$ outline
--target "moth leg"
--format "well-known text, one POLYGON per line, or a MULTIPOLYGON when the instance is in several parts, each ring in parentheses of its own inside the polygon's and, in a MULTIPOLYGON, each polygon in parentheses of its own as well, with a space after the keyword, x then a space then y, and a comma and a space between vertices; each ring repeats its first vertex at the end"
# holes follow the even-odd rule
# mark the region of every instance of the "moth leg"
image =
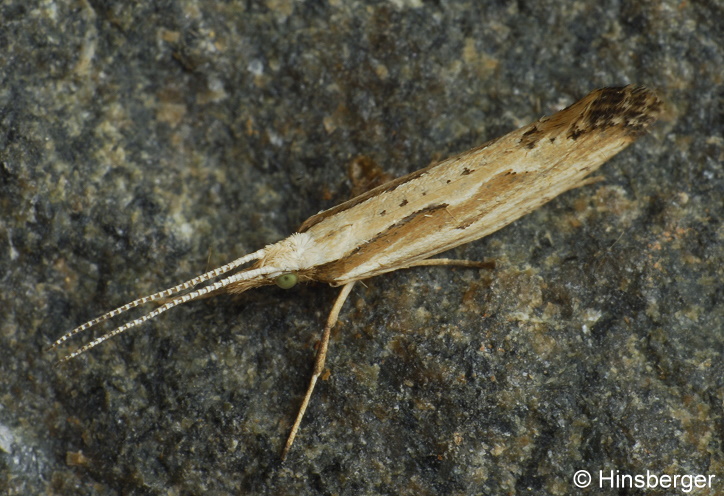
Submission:
POLYGON ((572 189, 593 184, 607 180, 604 176, 589 176, 582 179, 577 183, 576 183, 568 189, 572 189))
POLYGON ((344 284, 331 310, 325 327, 322 336, 314 364, 313 373, 305 395, 287 440, 281 456, 282 462, 285 459, 293 443, 303 417, 308 405, 317 380, 323 371, 327 353, 331 331, 337 321, 339 313, 351 290, 355 282, 344 284))
POLYGON ((482 268, 495 269, 495 261, 478 261, 457 259, 439 258, 432 258, 413 262, 404 268, 408 268, 420 266, 454 266, 476 268, 482 268))

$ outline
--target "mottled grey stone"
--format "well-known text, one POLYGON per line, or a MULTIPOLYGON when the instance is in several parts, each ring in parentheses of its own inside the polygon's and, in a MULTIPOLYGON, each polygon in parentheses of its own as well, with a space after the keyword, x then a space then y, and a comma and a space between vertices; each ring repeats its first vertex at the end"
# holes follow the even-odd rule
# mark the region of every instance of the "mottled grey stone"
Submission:
MULTIPOLYGON (((718 475, 713 487, 695 494, 722 494, 724 473, 724 303, 724 166, 722 6, 716 2, 425 2, 418 0, 367 2, 268 0, 264 2, 71 2, 7 0, 0 5, 0 417, 0 494, 33 494, 384 494, 423 495, 580 494, 571 481, 576 470, 718 475), (43 349, 67 330, 133 298, 162 289, 286 236, 310 215, 346 199, 352 188, 346 170, 351 160, 362 155, 397 176, 500 135, 573 102, 593 88, 635 82, 658 88, 669 103, 667 116, 645 137, 600 169, 606 180, 568 193, 494 235, 456 250, 453 257, 496 260, 495 270, 421 268, 375 278, 355 289, 333 334, 327 365, 331 375, 320 383, 289 459, 282 465, 278 457, 310 375, 314 347, 337 290, 325 287, 265 288, 237 297, 221 297, 185 305, 54 369, 56 359, 94 335, 79 337, 56 353, 43 349)), ((625 494, 607 487, 589 494, 625 494)))

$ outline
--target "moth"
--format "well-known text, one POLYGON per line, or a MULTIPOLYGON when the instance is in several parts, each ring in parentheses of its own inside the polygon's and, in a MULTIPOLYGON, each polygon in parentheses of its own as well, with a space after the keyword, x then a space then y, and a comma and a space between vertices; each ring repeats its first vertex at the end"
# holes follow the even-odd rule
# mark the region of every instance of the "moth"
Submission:
POLYGON ((274 284, 287 289, 299 282, 316 281, 341 288, 328 316, 318 348, 310 381, 282 453, 283 460, 292 446, 316 383, 323 371, 331 332, 343 305, 356 282, 396 270, 419 266, 448 265, 479 267, 481 262, 430 257, 495 232, 564 192, 597 181, 588 176, 602 164, 641 136, 662 111, 662 102, 655 92, 641 85, 597 89, 565 109, 470 150, 381 185, 337 206, 310 217, 289 237, 173 287, 135 300, 75 328, 55 341, 49 348, 54 349, 79 333, 146 303, 160 301, 160 306, 100 336, 59 360, 65 362, 111 338, 181 304, 217 293, 241 293, 260 286, 274 284))

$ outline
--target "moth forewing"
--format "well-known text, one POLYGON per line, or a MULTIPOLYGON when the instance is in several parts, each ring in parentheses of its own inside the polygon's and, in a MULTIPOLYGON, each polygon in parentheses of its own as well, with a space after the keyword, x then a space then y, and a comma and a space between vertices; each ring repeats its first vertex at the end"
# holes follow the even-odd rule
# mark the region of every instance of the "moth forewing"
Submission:
POLYGON ((85 352, 105 340, 140 324, 182 303, 221 292, 239 293, 258 286, 275 283, 290 288, 297 281, 318 281, 343 287, 331 311, 322 336, 311 380, 283 451, 283 458, 291 447, 318 377, 323 370, 331 329, 354 282, 388 272, 417 265, 446 265, 481 266, 476 262, 428 258, 437 254, 494 232, 568 190, 590 182, 587 176, 607 160, 633 142, 658 116, 663 104, 654 92, 643 87, 631 86, 596 90, 567 108, 483 145, 384 184, 337 206, 310 217, 294 235, 169 289, 133 301, 78 327, 58 339, 51 347, 55 348, 76 334, 145 303, 164 300, 160 307, 105 334, 60 360, 65 361, 85 352), (243 264, 256 261, 253 266, 242 269, 243 264))
POLYGON ((654 93, 641 87, 598 89, 568 108, 478 147, 378 187, 365 194, 312 217, 302 224, 300 231, 313 239, 310 245, 322 253, 316 265, 303 273, 305 277, 338 285, 406 267, 410 264, 487 235, 503 227, 562 193, 585 183, 585 178, 607 160, 627 146, 652 122, 662 104, 654 93))

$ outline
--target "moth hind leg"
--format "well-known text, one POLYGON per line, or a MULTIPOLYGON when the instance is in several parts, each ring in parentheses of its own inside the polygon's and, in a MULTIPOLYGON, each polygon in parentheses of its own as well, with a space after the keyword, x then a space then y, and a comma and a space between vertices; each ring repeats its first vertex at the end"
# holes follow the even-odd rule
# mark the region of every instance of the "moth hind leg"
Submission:
POLYGON ((409 268, 423 266, 453 266, 471 268, 476 268, 495 269, 495 260, 479 261, 459 259, 439 258, 431 258, 410 263, 410 264, 403 268, 409 268))

